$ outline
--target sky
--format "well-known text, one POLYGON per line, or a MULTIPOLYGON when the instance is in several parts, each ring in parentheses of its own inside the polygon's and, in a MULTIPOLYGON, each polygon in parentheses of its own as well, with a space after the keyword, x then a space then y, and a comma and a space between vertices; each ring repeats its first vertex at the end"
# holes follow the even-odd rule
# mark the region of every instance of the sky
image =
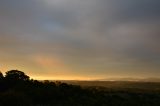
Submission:
POLYGON ((133 78, 149 78, 153 77, 160 78, 160 0, 0 0, 0 70, 4 73, 9 70, 16 69, 23 71, 31 77, 37 79, 52 79, 75 80, 90 80, 112 78, 122 78, 126 77, 133 78))

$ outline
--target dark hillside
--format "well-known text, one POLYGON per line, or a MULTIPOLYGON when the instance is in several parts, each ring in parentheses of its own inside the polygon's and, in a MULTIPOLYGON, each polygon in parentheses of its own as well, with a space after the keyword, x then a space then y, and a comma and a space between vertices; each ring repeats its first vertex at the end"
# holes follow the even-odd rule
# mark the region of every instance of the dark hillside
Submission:
MULTIPOLYGON (((56 82, 44 81, 42 82, 35 80, 30 79, 26 74, 20 71, 16 70, 13 70, 6 72, 6 75, 0 74, 0 106, 160 106, 160 90, 144 90, 135 88, 131 89, 127 88, 127 89, 110 88, 96 87, 82 87, 78 85, 74 85, 60 82, 56 82)), ((144 89, 148 87, 152 86, 152 84, 146 84, 144 89)), ((142 84, 138 83, 138 86, 142 84)))

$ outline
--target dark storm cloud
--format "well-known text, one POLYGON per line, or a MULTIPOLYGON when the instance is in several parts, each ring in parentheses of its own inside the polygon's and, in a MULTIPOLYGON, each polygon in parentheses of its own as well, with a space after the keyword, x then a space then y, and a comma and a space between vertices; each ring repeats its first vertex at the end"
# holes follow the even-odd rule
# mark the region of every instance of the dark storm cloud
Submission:
MULTIPOLYGON (((93 70, 97 74, 105 73, 110 72, 105 70, 112 70, 111 73, 118 72, 122 71, 123 67, 130 67, 134 69, 137 65, 138 68, 140 66, 135 64, 147 64, 144 68, 148 67, 155 66, 153 70, 160 74, 157 70, 160 69, 159 65, 160 63, 160 37, 160 33, 159 29, 160 25, 160 0, 88 0, 82 1, 78 0, 1 0, 0 3, 0 47, 2 51, 0 54, 5 54, 6 57, 12 54, 16 56, 28 56, 32 59, 36 55, 44 55, 41 57, 48 57, 52 59, 56 57, 62 61, 72 69, 77 70, 77 73, 84 74, 86 70, 93 70)), ((123 70, 125 72, 129 74, 132 71, 123 70)), ((152 69, 146 71, 151 72, 152 69)))

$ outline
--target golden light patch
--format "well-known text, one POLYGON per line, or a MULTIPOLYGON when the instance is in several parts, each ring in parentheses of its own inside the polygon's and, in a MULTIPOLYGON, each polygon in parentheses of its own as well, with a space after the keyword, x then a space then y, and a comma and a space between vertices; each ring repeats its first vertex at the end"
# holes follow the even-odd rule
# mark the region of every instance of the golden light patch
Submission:
POLYGON ((63 67, 64 65, 64 63, 59 59, 55 57, 51 57, 40 55, 38 55, 34 57, 34 61, 40 65, 46 67, 63 67))
POLYGON ((65 75, 70 74, 70 70, 68 66, 67 66, 65 62, 56 56, 50 56, 38 54, 39 55, 36 55, 32 56, 32 61, 36 64, 37 64, 38 67, 42 67, 41 68, 44 74, 51 75, 49 74, 58 75, 65 75))

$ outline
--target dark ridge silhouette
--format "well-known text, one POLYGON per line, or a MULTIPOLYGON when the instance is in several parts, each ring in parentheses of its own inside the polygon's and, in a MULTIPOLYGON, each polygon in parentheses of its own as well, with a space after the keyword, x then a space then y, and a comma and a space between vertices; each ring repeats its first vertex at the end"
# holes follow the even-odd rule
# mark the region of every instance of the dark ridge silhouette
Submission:
POLYGON ((131 89, 133 90, 127 89, 108 89, 100 87, 82 87, 77 85, 73 85, 65 83, 59 82, 54 82, 46 80, 44 81, 39 81, 31 79, 24 72, 16 70, 12 70, 7 72, 6 73, 4 77, 0 71, 0 106, 160 106, 160 90, 154 91, 156 90, 150 91, 145 91, 137 89, 131 89))

